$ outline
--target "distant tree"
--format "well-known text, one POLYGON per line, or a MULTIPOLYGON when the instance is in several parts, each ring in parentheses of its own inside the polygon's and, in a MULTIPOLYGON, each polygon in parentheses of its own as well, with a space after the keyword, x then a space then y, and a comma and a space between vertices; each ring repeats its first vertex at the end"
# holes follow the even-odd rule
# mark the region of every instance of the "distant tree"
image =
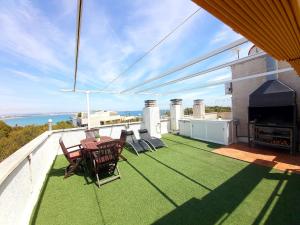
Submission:
POLYGON ((70 121, 62 121, 52 126, 54 127, 51 127, 55 130, 59 129, 63 129, 74 128, 74 126, 72 122, 70 121))
MULTIPOLYGON (((48 126, 47 124, 43 125, 33 125, 21 127, 11 127, 2 121, 0 121, 0 162, 6 158, 20 148, 44 132, 48 130, 48 126)), ((70 121, 61 121, 54 125, 53 124, 53 129, 63 129, 72 128, 73 126, 72 122, 70 121)))
POLYGON ((170 116, 170 112, 171 111, 167 110, 162 114, 169 117, 170 116))
POLYGON ((3 121, 0 120, 0 138, 7 137, 9 133, 12 129, 12 128, 3 121))
POLYGON ((185 108, 184 111, 184 115, 192 115, 193 113, 193 109, 191 108, 185 108))
POLYGON ((77 115, 77 117, 81 118, 82 114, 80 111, 77 115))
POLYGON ((231 107, 217 106, 206 106, 205 108, 205 112, 207 113, 218 112, 231 112, 231 107))
POLYGON ((7 137, 4 137, 0 138, 0 161, 1 161, 10 155, 30 141, 42 133, 47 130, 47 125, 38 126, 34 126, 29 126, 12 128, 7 137))

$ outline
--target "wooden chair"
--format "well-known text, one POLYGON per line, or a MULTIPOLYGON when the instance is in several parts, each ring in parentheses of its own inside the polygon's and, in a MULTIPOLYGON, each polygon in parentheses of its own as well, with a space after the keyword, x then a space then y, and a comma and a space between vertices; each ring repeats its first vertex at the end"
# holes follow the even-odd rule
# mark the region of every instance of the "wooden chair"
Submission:
POLYGON ((122 130, 121 133, 119 141, 118 152, 119 150, 119 157, 123 159, 124 161, 128 161, 127 160, 122 154, 123 149, 126 143, 127 133, 127 131, 126 130, 122 130))
POLYGON ((92 158, 94 170, 96 176, 98 187, 99 187, 104 184, 119 178, 121 177, 117 166, 118 160, 119 162, 120 147, 122 147, 122 143, 118 140, 112 140, 114 141, 105 142, 98 145, 98 150, 92 152, 92 158), (99 175, 99 174, 104 175, 109 175, 108 177, 103 179, 100 182, 99 175))
POLYGON ((65 174, 64 178, 66 178, 74 174, 79 167, 82 167, 81 163, 83 159, 81 148, 81 144, 77 145, 71 146, 67 148, 64 144, 62 138, 60 138, 59 141, 59 143, 64 154, 69 163, 69 164, 65 170, 65 174), (73 150, 74 151, 68 151, 69 149, 73 149, 73 150), (75 151, 74 148, 75 148, 76 148, 75 151))
POLYGON ((94 139, 100 137, 99 133, 99 129, 95 128, 92 128, 88 130, 85 130, 86 138, 89 139, 87 138, 92 138, 94 139))

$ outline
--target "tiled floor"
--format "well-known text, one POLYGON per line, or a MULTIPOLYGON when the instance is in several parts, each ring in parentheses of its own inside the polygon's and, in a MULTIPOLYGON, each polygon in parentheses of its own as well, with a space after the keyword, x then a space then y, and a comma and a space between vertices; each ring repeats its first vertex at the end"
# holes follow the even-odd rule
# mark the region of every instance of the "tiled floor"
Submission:
POLYGON ((289 152, 276 149, 256 148, 250 147, 245 144, 234 144, 220 148, 214 150, 215 153, 244 161, 258 164, 271 167, 283 171, 288 171, 298 173, 300 173, 300 155, 298 154, 291 155, 289 152))

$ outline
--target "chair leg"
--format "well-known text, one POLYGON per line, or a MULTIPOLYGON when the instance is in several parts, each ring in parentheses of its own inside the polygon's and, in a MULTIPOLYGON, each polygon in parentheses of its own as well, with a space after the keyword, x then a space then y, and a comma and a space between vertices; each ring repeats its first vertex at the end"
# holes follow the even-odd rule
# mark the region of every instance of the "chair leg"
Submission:
POLYGON ((120 180, 121 179, 121 175, 119 170, 117 165, 115 169, 117 172, 117 177, 118 175, 120 180))
POLYGON ((93 161, 94 171, 96 176, 98 188, 100 188, 100 182, 98 173, 96 163, 94 159, 93 161))
POLYGON ((96 175, 96 176, 98 188, 100 188, 100 182, 99 177, 97 172, 96 175))
POLYGON ((69 178, 67 177, 71 176, 69 169, 70 169, 71 164, 70 164, 66 167, 65 172, 64 179, 69 178))
POLYGON ((81 161, 79 161, 74 164, 70 164, 65 170, 65 174, 64 178, 67 178, 74 174, 78 167, 81 166, 81 161))

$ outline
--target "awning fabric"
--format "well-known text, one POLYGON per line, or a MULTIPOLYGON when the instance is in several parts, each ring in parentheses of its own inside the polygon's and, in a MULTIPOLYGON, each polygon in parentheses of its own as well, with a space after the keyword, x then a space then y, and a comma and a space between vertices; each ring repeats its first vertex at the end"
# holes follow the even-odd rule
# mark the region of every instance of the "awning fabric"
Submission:
POLYGON ((192 0, 197 4, 228 25, 234 30, 242 35, 259 47, 278 60, 284 60, 290 63, 300 77, 300 0, 192 0))

